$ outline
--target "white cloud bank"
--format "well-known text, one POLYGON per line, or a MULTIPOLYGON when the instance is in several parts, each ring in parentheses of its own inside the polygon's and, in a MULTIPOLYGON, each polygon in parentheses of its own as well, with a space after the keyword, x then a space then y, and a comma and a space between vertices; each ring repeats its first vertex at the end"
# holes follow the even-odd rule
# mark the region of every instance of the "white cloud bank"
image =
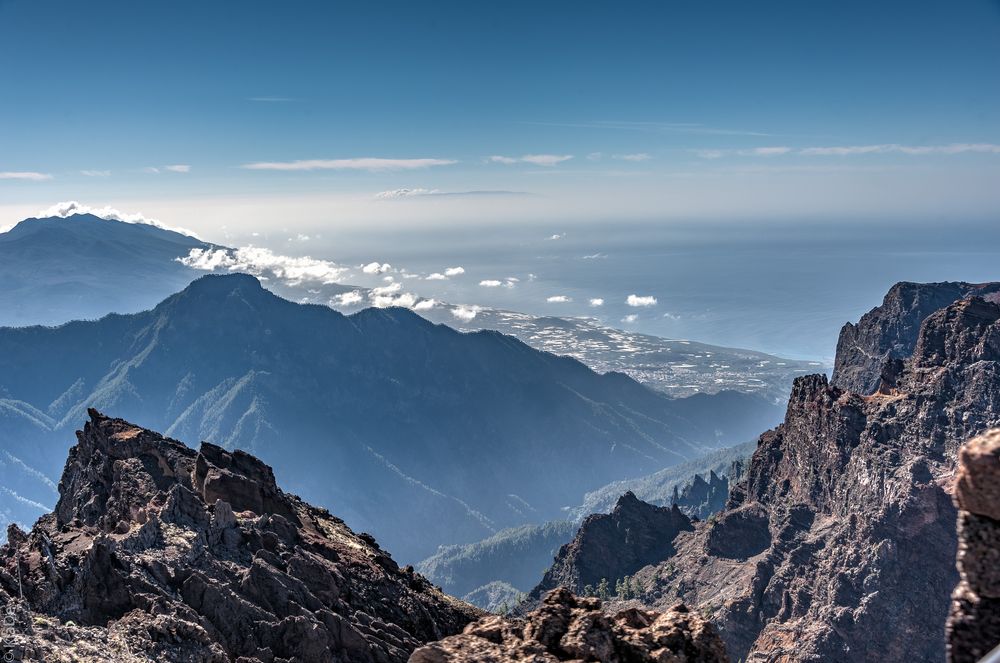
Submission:
POLYGON ((444 274, 449 277, 461 275, 465 273, 464 267, 460 266, 456 266, 454 267, 449 267, 445 269, 444 274))
POLYGON ((533 154, 529 154, 518 157, 512 157, 497 155, 488 157, 488 162, 510 165, 521 163, 526 163, 539 166, 551 167, 574 158, 573 155, 533 154))
POLYGON ((591 298, 589 301, 589 305, 592 307, 600 307, 604 305, 604 298, 591 298))
POLYGON ((348 268, 329 261, 304 257, 294 257, 277 254, 268 249, 249 246, 236 249, 192 249, 189 255, 176 260, 191 268, 206 271, 244 272, 259 277, 274 277, 285 281, 290 285, 296 285, 307 282, 326 284, 336 283, 348 272, 348 268))
POLYGON ((639 296, 635 294, 630 294, 626 300, 627 305, 631 307, 649 307, 657 304, 657 299, 653 296, 639 296))
POLYGON ((452 315, 457 319, 464 322, 470 322, 477 316, 481 309, 479 306, 458 305, 451 310, 452 315))
POLYGON ((565 295, 556 295, 548 297, 546 301, 550 303, 567 303, 572 301, 572 299, 565 295))
POLYGON ((503 286, 503 281, 492 279, 488 279, 480 281, 479 285, 483 287, 491 288, 495 288, 503 286))
POLYGON ((366 274, 375 275, 383 274, 391 270, 391 265, 388 263, 379 263, 377 260, 364 265, 361 268, 362 272, 366 274))
POLYGON ((357 290, 340 294, 334 298, 334 301, 341 306, 353 306, 361 303, 364 299, 361 292, 357 290))
POLYGON ((252 170, 295 171, 334 170, 359 170, 373 172, 422 169, 429 167, 451 165, 459 162, 449 159, 424 158, 412 159, 398 159, 366 157, 358 158, 323 160, 300 160, 281 162, 256 162, 244 164, 240 168, 252 170))

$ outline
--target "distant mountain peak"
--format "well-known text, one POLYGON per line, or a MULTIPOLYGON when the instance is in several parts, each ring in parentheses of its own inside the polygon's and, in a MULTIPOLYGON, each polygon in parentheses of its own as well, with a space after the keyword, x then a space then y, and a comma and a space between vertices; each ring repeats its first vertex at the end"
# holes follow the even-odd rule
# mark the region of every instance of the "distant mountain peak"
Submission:
POLYGON ((39 212, 36 218, 71 218, 79 220, 83 217, 89 217, 109 221, 114 221, 128 224, 148 226, 198 239, 197 235, 192 231, 182 228, 169 226, 156 219, 148 217, 141 213, 131 212, 124 212, 109 206, 99 208, 93 207, 74 201, 63 201, 39 212))

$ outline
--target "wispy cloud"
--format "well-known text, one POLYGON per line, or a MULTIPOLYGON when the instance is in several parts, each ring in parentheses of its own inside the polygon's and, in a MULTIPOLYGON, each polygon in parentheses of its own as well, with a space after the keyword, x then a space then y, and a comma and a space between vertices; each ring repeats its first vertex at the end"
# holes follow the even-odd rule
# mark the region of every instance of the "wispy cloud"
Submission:
POLYGON ((546 301, 550 303, 568 303, 572 301, 572 299, 565 295, 556 295, 548 297, 546 301))
POLYGON ((909 155, 913 155, 979 153, 1000 154, 1000 145, 985 143, 954 143, 945 145, 916 146, 896 144, 865 145, 841 147, 811 147, 802 149, 798 152, 805 155, 836 156, 845 156, 863 154, 876 154, 897 153, 909 155))
POLYGON ((381 200, 394 200, 433 197, 459 197, 514 196, 531 195, 525 192, 506 190, 489 190, 445 191, 436 189, 416 188, 402 188, 378 192, 374 198, 381 200))
POLYGON ((638 321, 639 316, 636 314, 628 314, 621 319, 621 322, 627 324, 632 324, 638 321))
POLYGON ((539 154, 530 154, 517 157, 513 157, 497 155, 488 157, 489 162, 505 164, 510 165, 520 163, 526 163, 541 166, 551 167, 574 158, 573 155, 539 154))
POLYGON ((51 174, 29 171, 0 171, 0 179, 39 181, 52 180, 54 178, 51 174))
POLYGON ((554 122, 521 122, 524 124, 607 130, 637 131, 655 133, 680 133, 714 135, 763 136, 770 135, 764 132, 714 127, 700 123, 686 122, 634 121, 623 121, 607 120, 605 121, 554 122))
POLYGON ((634 294, 630 294, 626 300, 626 304, 631 307, 649 307, 657 304, 657 300, 655 296, 641 296, 634 294))
POLYGON ((390 190, 379 192, 374 196, 378 199, 397 199, 433 195, 440 193, 437 189, 413 188, 402 188, 398 189, 390 190))
POLYGON ((613 159, 632 162, 639 162, 651 160, 652 156, 647 153, 631 153, 629 154, 618 154, 612 155, 613 159))
POLYGON ((425 277, 425 280, 433 281, 438 280, 447 280, 448 277, 441 273, 436 272, 432 273, 425 277))
POLYGON ((449 267, 445 269, 444 274, 449 277, 461 275, 465 273, 464 267, 460 266, 455 266, 453 267, 449 267))
POLYGON ((89 177, 108 177, 112 174, 110 170, 81 170, 79 174, 89 177))
POLYGON ((295 171, 336 170, 357 170, 373 172, 411 170, 455 164, 457 160, 430 158, 404 159, 365 157, 364 158, 299 160, 279 162, 256 162, 244 164, 240 168, 251 170, 295 171))
POLYGON ((604 298, 592 298, 588 300, 591 307, 600 307, 604 305, 604 298))
POLYGON ((881 154, 899 154, 911 156, 936 155, 951 155, 969 153, 1000 154, 1000 145, 988 143, 954 143, 942 145, 908 145, 892 143, 844 146, 820 146, 806 147, 768 146, 749 149, 706 149, 692 150, 700 157, 706 159, 717 159, 728 156, 769 157, 787 155, 814 156, 851 156, 881 154))
POLYGON ((182 174, 191 172, 191 166, 186 164, 170 164, 172 165, 154 166, 149 166, 142 169, 142 172, 149 174, 159 174, 162 172, 181 173, 182 174))

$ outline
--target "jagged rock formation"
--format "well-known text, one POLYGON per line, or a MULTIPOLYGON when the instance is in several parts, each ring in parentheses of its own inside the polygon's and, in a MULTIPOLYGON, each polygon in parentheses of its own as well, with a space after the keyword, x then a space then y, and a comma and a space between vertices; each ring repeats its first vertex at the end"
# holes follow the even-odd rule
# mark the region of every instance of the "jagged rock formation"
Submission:
POLYGON ((21 591, 35 619, 27 624, 29 655, 38 660, 137 660, 218 663, 276 663, 280 661, 319 661, 382 662, 404 661, 417 646, 457 632, 482 613, 441 593, 409 567, 401 570, 368 534, 355 535, 341 520, 278 489, 270 468, 248 454, 203 444, 200 452, 119 419, 111 419, 93 411, 65 465, 56 512, 42 517, 29 534, 12 526, 7 544, 0 549, 0 603, 17 606, 21 591))
POLYGON ((594 514, 586 518, 573 540, 561 547, 551 567, 530 594, 530 598, 538 600, 546 591, 559 587, 568 588, 577 593, 592 591, 602 583, 614 587, 616 583, 647 565, 656 563, 674 554, 673 540, 679 532, 693 529, 691 521, 677 506, 659 507, 641 501, 632 493, 627 491, 619 500, 610 514, 594 514))
MULTIPOLYGON (((692 481, 680 489, 675 485, 670 505, 677 505, 686 515, 700 519, 705 519, 723 508, 727 500, 729 492, 729 479, 725 476, 720 476, 713 471, 709 472, 709 477, 707 481, 699 474, 694 475, 692 481)), ((738 461, 734 461, 734 470, 738 472, 741 466, 738 461)))
POLYGON ((592 513, 609 513, 623 493, 631 491, 641 500, 656 505, 671 505, 675 487, 679 490, 690 483, 695 474, 707 475, 713 472, 726 478, 730 485, 739 476, 756 447, 757 430, 754 441, 714 451, 694 460, 660 470, 650 475, 625 480, 615 481, 585 495, 582 503, 568 512, 579 522, 592 513))
POLYGON ((838 340, 832 383, 841 389, 865 395, 873 393, 878 387, 883 369, 895 365, 890 360, 901 360, 910 356, 916 344, 922 322, 931 314, 961 299, 974 295, 995 301, 1000 289, 1000 283, 972 284, 963 282, 923 283, 901 282, 894 285, 885 296, 882 305, 866 313, 857 324, 845 323, 838 340))
POLYGON ((952 663, 976 663, 992 650, 1000 647, 1000 430, 993 430, 968 442, 961 450, 955 489, 955 500, 959 510, 958 533, 959 541, 958 564, 961 580, 954 592, 951 613, 948 624, 948 660, 952 663))
MULTIPOLYGON (((743 479, 733 487, 727 507, 709 522, 698 523, 694 532, 682 532, 674 541, 677 554, 632 576, 644 604, 661 608, 681 599, 712 619, 720 629, 732 658, 747 661, 885 661, 944 660, 944 632, 951 592, 955 585, 956 511, 949 494, 959 445, 1000 422, 1000 306, 977 297, 956 302, 924 319, 911 356, 902 362, 890 357, 876 392, 867 396, 843 390, 821 375, 799 378, 794 385, 784 424, 762 436, 743 479)), ((907 326, 882 320, 889 328, 906 330, 907 326)))
POLYGON ((410 663, 554 663, 561 661, 617 663, 723 663, 727 660, 723 644, 711 624, 679 605, 661 614, 632 608, 610 616, 605 614, 599 599, 577 597, 564 589, 557 589, 545 596, 540 607, 521 619, 505 619, 498 616, 488 617, 469 625, 464 632, 416 650, 410 658, 410 663))

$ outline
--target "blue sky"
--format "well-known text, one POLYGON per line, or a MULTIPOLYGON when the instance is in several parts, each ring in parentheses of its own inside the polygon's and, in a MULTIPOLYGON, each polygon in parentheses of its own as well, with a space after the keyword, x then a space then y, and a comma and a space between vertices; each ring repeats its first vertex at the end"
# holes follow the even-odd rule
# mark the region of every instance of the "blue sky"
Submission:
POLYGON ((1000 201, 1000 4, 985 1, 935 2, 182 2, 0 0, 0 210, 7 221, 64 199, 136 208, 211 236, 237 216, 246 227, 265 228, 293 217, 304 229, 343 224, 454 223, 617 218, 662 220, 674 217, 991 217, 1000 201), (475 191, 510 193, 440 196, 475 191))

